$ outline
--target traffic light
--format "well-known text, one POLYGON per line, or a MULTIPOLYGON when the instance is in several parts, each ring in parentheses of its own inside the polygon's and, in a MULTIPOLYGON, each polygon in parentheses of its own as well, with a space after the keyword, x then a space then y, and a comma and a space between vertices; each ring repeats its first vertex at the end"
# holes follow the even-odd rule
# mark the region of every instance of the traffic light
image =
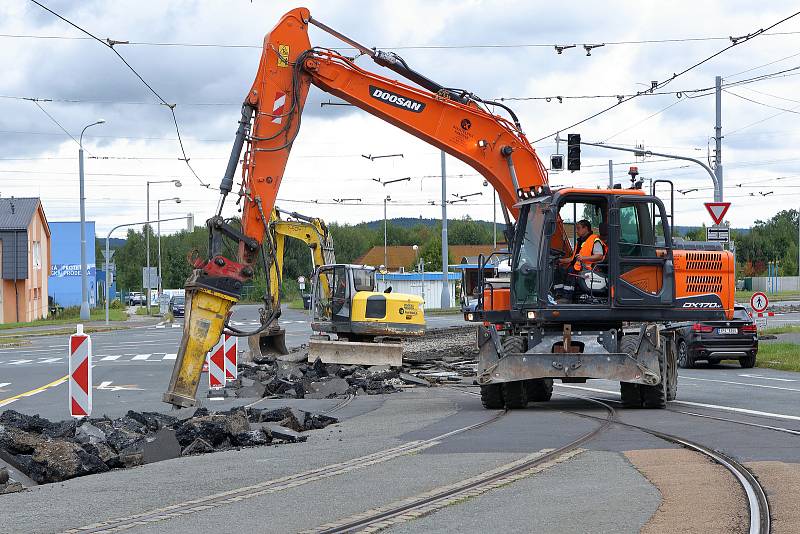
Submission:
POLYGON ((575 171, 580 170, 581 163, 580 162, 580 151, 581 153, 580 142, 581 139, 580 134, 568 134, 567 161, 567 169, 570 171, 575 171))

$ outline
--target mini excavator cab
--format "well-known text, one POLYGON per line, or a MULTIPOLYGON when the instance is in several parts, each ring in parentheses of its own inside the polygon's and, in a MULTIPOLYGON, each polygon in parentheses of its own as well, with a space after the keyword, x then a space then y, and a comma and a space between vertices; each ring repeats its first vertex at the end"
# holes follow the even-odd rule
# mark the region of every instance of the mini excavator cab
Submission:
POLYGON ((313 316, 311 329, 322 334, 335 334, 341 339, 352 341, 368 341, 378 337, 417 335, 424 333, 424 322, 423 299, 415 295, 376 291, 375 269, 369 266, 345 264, 323 265, 316 269, 313 280, 312 303, 313 316))

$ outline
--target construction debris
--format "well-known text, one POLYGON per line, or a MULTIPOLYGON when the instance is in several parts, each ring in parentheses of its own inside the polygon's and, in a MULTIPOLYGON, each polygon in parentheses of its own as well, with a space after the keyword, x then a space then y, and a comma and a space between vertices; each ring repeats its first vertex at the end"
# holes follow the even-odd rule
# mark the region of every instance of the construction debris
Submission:
MULTIPOLYGON (((39 484, 56 482, 87 475, 195 454, 200 454, 233 448, 258 446, 281 442, 302 442, 307 438, 300 433, 339 422, 336 418, 287 407, 274 410, 246 409, 241 407, 222 412, 213 412, 201 407, 184 420, 154 412, 130 412, 116 420, 105 417, 57 422, 8 410, 0 414, 0 457, 39 484)), ((22 489, 21 485, 9 479, 7 470, 0 468, 0 494, 22 489)))

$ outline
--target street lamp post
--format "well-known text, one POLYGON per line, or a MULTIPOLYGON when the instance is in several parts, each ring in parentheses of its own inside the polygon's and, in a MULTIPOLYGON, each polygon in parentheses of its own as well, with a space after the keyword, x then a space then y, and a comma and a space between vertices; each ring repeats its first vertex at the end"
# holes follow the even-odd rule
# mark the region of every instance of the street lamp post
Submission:
POLYGON ((161 220, 160 211, 160 206, 161 202, 168 201, 173 201, 178 204, 181 203, 181 199, 177 197, 167 199, 159 199, 157 202, 157 217, 158 253, 158 285, 157 292, 160 300, 160 298, 162 291, 162 270, 161 251, 161 247, 160 218, 161 220))
MULTIPOLYGON (((154 222, 163 222, 187 219, 190 223, 193 217, 190 213, 188 216, 169 218, 156 221, 147 220, 142 222, 128 223, 115 226, 107 234, 105 247, 106 253, 105 255, 108 260, 110 251, 110 237, 115 230, 124 227, 150 224, 154 222)), ((107 298, 105 300, 105 320, 106 324, 109 324, 109 300, 108 296, 110 292, 110 263, 107 262, 105 273, 107 298)))
POLYGON ((102 124, 106 121, 101 119, 84 127, 81 133, 79 143, 79 168, 80 222, 81 242, 80 246, 81 268, 81 289, 82 293, 80 309, 80 320, 89 320, 90 316, 88 297, 88 278, 86 258, 86 241, 85 218, 85 197, 84 174, 84 161, 82 143, 82 138, 85 131, 92 126, 102 124))
POLYGON ((387 195, 384 199, 384 265, 388 267, 388 262, 387 239, 387 226, 388 222, 387 215, 387 204, 391 199, 391 197, 387 195))
MULTIPOLYGON (((150 316, 150 293, 151 289, 150 270, 150 255, 149 232, 146 226, 144 229, 146 239, 146 299, 145 297, 147 313, 150 316)), ((180 180, 175 179, 171 180, 166 180, 146 181, 146 220, 150 222, 149 203, 149 188, 151 184, 166 183, 172 183, 178 188, 182 186, 180 180)))
MULTIPOLYGON (((391 201, 391 197, 387 194, 384 199, 384 264, 388 270, 387 234, 388 220, 387 217, 387 202, 391 201)), ((384 181, 379 178, 373 178, 372 180, 380 184, 385 188, 388 184, 404 181, 410 181, 411 177, 402 178, 384 181)))

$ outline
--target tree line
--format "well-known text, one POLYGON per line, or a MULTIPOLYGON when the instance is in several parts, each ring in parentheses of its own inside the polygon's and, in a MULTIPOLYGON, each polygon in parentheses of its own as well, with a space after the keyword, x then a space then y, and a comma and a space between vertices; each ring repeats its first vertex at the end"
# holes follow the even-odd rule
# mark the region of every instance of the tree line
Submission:
MULTIPOLYGON (((162 234, 161 239, 162 269, 162 287, 166 289, 182 288, 192 269, 187 259, 190 254, 196 254, 204 258, 208 256, 208 233, 205 227, 197 227, 191 233, 187 230, 168 235, 162 234)), ((116 284, 119 291, 142 291, 142 269, 146 264, 146 235, 150 234, 150 266, 157 266, 157 238, 152 227, 148 226, 141 230, 129 229, 123 245, 115 248, 113 260, 116 265, 116 284)), ((426 220, 418 224, 396 224, 389 220, 387 226, 387 244, 402 246, 418 245, 427 270, 440 270, 442 266, 441 255, 441 221, 426 220)), ((337 263, 351 263, 375 246, 383 246, 383 220, 379 223, 342 224, 332 223, 328 226, 334 241, 337 263)), ((287 239, 284 257, 283 298, 293 298, 299 295, 296 279, 300 276, 309 278, 313 270, 310 252, 305 244, 293 239, 287 239)), ((480 245, 489 244, 493 242, 492 223, 465 218, 457 220, 448 220, 448 242, 452 245, 480 245)), ((265 278, 259 261, 252 284, 245 287, 245 298, 259 300, 265 289, 265 278)), ((96 243, 98 259, 103 257, 100 251, 105 245, 104 240, 98 239, 96 243)), ((230 244, 224 253, 233 259, 236 255, 235 248, 230 244)), ((416 265, 408 265, 409 270, 415 269, 416 265)), ((500 229, 497 238, 502 239, 500 229)))

